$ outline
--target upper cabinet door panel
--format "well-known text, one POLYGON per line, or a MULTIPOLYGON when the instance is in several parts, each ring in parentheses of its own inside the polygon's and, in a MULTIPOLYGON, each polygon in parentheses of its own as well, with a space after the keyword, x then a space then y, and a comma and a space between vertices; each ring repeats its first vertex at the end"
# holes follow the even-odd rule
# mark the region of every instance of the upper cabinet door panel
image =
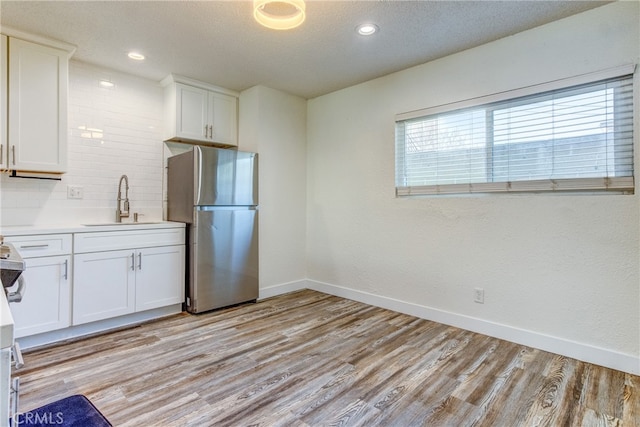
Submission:
POLYGON ((208 122, 207 111, 207 106, 208 92, 202 89, 180 84, 176 84, 177 118, 176 129, 178 137, 189 139, 200 139, 204 138, 207 131, 208 122))
POLYGON ((210 95, 210 104, 212 112, 212 139, 219 143, 231 145, 237 145, 237 98, 223 94, 212 92, 210 95))
POLYGON ((9 79, 8 102, 9 168, 16 170, 62 173, 66 171, 67 131, 68 52, 9 37, 9 79))
POLYGON ((7 63, 8 39, 5 35, 1 35, 0 43, 0 84, 2 89, 0 91, 0 169, 8 169, 7 130, 7 104, 8 100, 7 93, 7 86, 8 82, 7 77, 7 63))

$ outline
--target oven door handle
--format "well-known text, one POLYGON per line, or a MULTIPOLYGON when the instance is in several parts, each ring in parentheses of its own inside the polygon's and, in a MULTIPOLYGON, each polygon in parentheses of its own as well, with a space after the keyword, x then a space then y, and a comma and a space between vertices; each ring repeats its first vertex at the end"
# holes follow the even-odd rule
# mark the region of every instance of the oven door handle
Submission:
POLYGON ((9 303, 14 302, 18 303, 21 302, 24 295, 25 289, 25 281, 23 275, 19 276, 17 280, 18 284, 18 289, 14 292, 9 292, 7 295, 7 300, 9 303))
POLYGON ((13 418, 18 416, 19 399, 20 385, 20 378, 16 376, 13 380, 10 386, 11 414, 12 420, 17 420, 13 418))

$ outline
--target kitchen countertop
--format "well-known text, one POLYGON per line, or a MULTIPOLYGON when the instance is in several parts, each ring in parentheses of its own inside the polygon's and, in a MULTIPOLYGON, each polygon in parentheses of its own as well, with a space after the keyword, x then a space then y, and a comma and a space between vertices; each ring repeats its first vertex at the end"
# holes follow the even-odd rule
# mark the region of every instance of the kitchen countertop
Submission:
POLYGON ((138 230, 164 228, 185 228, 185 223, 169 221, 159 221, 155 222, 141 222, 137 223, 129 222, 118 223, 102 222, 95 222, 84 224, 62 224, 18 226, 4 226, 0 228, 0 234, 5 236, 28 235, 51 234, 76 233, 92 232, 113 231, 138 230))
POLYGON ((12 346, 14 339, 13 331, 14 327, 14 323, 4 291, 0 291, 0 349, 4 349, 12 346))

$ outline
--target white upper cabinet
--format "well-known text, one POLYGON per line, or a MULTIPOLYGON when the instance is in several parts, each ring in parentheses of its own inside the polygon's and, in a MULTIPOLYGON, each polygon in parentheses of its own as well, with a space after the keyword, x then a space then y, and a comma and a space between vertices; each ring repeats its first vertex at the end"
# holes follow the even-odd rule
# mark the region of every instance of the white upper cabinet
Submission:
POLYGON ((3 105, 3 134, 6 138, 2 145, 2 168, 20 173, 27 172, 49 174, 59 174, 67 171, 67 144, 68 60, 73 51, 72 47, 56 42, 48 45, 9 35, 8 40, 3 37, 3 47, 9 47, 1 53, 8 69, 8 74, 3 80, 3 87, 7 97, 2 99, 3 105), (60 44, 68 49, 57 48, 60 44))
POLYGON ((19 170, 62 173, 66 171, 67 133, 67 90, 68 62, 64 51, 13 38, 9 38, 9 89, 8 93, 9 103, 9 168, 19 170))
POLYGON ((8 52, 8 39, 5 35, 1 35, 0 44, 0 96, 0 170, 4 170, 8 169, 7 128, 7 104, 8 100, 7 95, 8 82, 7 77, 7 64, 8 60, 7 56, 8 52))
POLYGON ((220 141, 220 143, 237 146, 238 112, 238 97, 227 95, 215 92, 209 92, 208 103, 212 124, 210 131, 210 137, 215 141, 220 141))
POLYGON ((175 90, 175 137, 194 140, 199 140, 208 137, 209 132, 208 99, 209 92, 199 88, 185 85, 177 83, 174 87, 168 90, 175 90))
POLYGON ((237 139, 238 95, 234 92, 182 77, 171 75, 162 81, 165 91, 165 140, 200 143, 223 146, 237 146, 237 139))

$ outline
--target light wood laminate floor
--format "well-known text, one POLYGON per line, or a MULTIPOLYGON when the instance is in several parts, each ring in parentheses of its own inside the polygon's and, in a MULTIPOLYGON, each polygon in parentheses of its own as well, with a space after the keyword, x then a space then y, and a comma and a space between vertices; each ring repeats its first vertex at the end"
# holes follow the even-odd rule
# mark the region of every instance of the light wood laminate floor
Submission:
POLYGON ((640 426, 640 377, 601 367, 489 337, 326 294, 305 290, 250 304, 195 316, 183 314, 135 327, 24 354, 26 366, 13 373, 21 378, 21 412, 73 394, 85 394, 115 426, 398 426, 640 426))

